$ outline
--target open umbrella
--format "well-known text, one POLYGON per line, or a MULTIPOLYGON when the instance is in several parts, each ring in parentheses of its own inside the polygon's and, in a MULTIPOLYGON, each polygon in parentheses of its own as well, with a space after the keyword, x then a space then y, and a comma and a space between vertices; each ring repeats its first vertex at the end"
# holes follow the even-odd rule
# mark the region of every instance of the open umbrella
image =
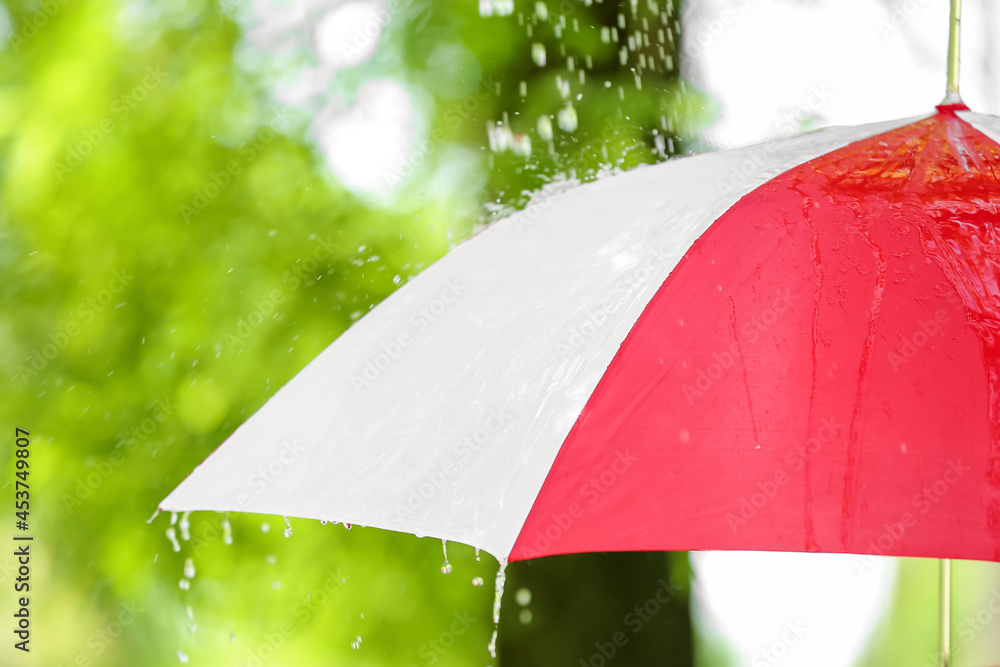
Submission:
MULTIPOLYGON (((926 117, 817 132, 760 146, 670 161, 543 198, 453 250, 359 320, 236 431, 159 505, 165 511, 246 511, 353 523, 458 541, 486 550, 502 561, 592 551, 742 549, 1000 560, 1000 255, 997 250, 1000 189, 1000 119, 967 111, 951 84, 949 99, 926 117)), ((497 606, 504 582, 502 566, 497 581, 497 606)))

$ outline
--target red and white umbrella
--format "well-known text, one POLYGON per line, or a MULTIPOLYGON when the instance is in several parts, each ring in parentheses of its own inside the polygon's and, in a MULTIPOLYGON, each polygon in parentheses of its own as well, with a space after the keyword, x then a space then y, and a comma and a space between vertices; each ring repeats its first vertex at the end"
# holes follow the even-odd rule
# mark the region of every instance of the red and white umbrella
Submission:
POLYGON ((459 246, 364 316, 286 385, 161 503, 162 510, 244 511, 353 523, 467 543, 505 560, 593 551, 737 549, 919 556, 1000 561, 1000 145, 1000 120, 952 104, 927 117, 857 127, 829 129, 760 146, 675 160, 595 182, 539 201, 459 246))

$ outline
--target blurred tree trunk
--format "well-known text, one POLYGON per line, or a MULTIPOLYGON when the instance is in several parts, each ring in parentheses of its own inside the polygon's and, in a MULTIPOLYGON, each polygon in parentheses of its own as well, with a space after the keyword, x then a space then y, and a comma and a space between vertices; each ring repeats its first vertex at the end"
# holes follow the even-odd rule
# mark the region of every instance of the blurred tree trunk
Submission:
POLYGON ((655 665, 677 667, 693 666, 692 630, 689 609, 689 576, 687 553, 635 552, 629 553, 574 554, 515 563, 509 567, 499 640, 500 664, 519 667, 601 667, 612 664, 622 667, 647 667, 655 665))

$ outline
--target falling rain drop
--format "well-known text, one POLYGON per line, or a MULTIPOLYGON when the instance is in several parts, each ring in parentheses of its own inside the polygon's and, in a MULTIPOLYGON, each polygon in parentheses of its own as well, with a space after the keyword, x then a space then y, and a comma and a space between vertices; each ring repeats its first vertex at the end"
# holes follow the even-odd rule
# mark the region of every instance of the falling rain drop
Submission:
POLYGON ((170 540, 174 552, 180 552, 181 548, 180 544, 177 539, 177 535, 176 530, 172 525, 166 529, 166 537, 170 540))
POLYGON ((525 134, 514 134, 512 141, 512 151, 516 154, 526 158, 530 157, 532 150, 531 140, 529 136, 525 134))
POLYGON ((186 558, 184 565, 183 574, 187 579, 191 579, 195 576, 196 570, 192 558, 186 558))
POLYGON ((558 125, 563 131, 570 132, 574 132, 578 126, 578 118, 576 110, 572 104, 568 104, 558 111, 557 118, 558 125))
POLYGON ((472 580, 472 585, 478 587, 483 586, 484 582, 483 578, 479 576, 475 576, 472 580))
POLYGON ((176 656, 179 662, 183 663, 187 663, 189 659, 187 655, 183 652, 183 651, 179 650, 176 652, 176 656))
POLYGON ((180 538, 185 541, 190 541, 190 523, 189 519, 190 513, 188 510, 181 515, 178 526, 180 533, 180 538))
POLYGON ((546 49, 544 44, 536 42, 532 44, 532 61, 539 67, 544 67, 546 64, 546 49))
POLYGON ((571 93, 570 85, 568 80, 565 80, 561 77, 556 77, 556 86, 562 98, 565 99, 569 97, 571 93))
POLYGON ((478 563, 480 560, 480 548, 476 547, 475 550, 475 558, 478 563))
POLYGON ((182 578, 179 582, 179 585, 180 589, 186 591, 190 589, 190 581, 187 579, 182 578))
POLYGON ((545 2, 539 1, 535 3, 535 13, 537 17, 540 21, 545 21, 549 19, 548 11, 547 6, 545 2))
POLYGON ((442 574, 450 574, 452 571, 452 566, 449 561, 447 551, 447 544, 445 540, 442 540, 442 548, 444 557, 444 561, 440 569, 441 569, 442 574))
POLYGON ((231 523, 228 517, 227 517, 222 520, 223 538, 223 543, 230 546, 233 542, 232 528, 231 523))
POLYGON ((359 649, 362 643, 362 639, 361 636, 356 636, 355 640, 351 642, 351 648, 355 650, 359 649))
POLYGON ((502 600, 506 578, 505 570, 507 565, 507 559, 499 559, 499 567, 495 582, 495 594, 493 608, 493 619, 495 627, 490 641, 488 647, 491 657, 496 657, 496 645, 499 623, 502 600))
POLYGON ((289 520, 287 516, 283 517, 285 525, 284 536, 289 539, 293 534, 293 530, 289 520))
POLYGON ((547 141, 551 141, 553 138, 553 127, 551 119, 548 115, 539 116, 537 123, 537 129, 541 138, 547 141))

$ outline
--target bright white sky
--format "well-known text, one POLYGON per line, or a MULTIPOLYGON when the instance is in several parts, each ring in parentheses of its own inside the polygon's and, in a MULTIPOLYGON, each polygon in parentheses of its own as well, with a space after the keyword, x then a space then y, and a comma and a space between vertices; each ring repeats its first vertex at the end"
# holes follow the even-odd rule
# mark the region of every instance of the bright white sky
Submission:
MULTIPOLYGON (((722 118, 708 132, 706 138, 717 147, 734 147, 790 134, 781 124, 782 119, 800 110, 818 117, 818 125, 851 125, 908 117, 930 112, 944 96, 949 3, 944 0, 695 0, 685 3, 683 73, 722 105, 722 118)), ((1000 110, 1000 8, 995 0, 965 0, 963 20, 963 66, 961 84, 964 101, 975 111, 997 114, 1000 110)))

